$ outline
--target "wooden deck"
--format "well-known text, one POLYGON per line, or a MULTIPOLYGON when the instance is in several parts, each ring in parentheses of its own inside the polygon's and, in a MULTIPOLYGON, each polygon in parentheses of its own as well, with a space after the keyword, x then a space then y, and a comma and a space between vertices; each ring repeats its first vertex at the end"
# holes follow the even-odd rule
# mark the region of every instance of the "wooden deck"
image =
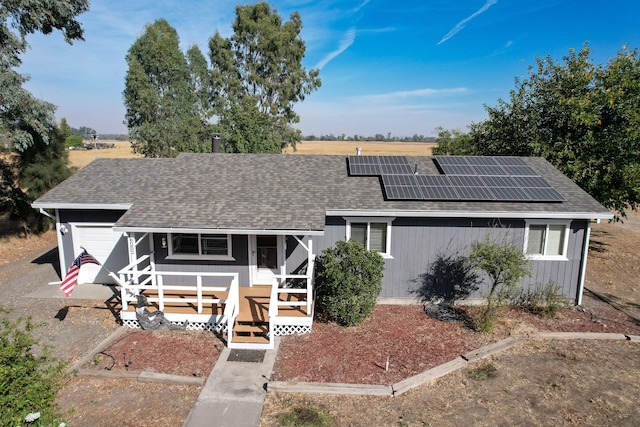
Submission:
MULTIPOLYGON (((239 287, 239 314, 237 320, 244 322, 269 322, 269 315, 270 287, 239 287)), ((198 315, 197 304, 188 302, 166 302, 164 308, 164 314, 198 315)), ((280 307, 278 316, 293 317, 307 317, 306 305, 297 307, 280 307)), ((222 315, 224 311, 224 304, 220 303, 216 304, 209 303, 203 305, 202 315, 222 315)), ((164 291, 165 298, 196 298, 196 289, 192 291, 164 291)), ((281 294, 279 300, 284 301, 304 301, 306 296, 302 294, 281 294)), ((203 289, 203 296, 207 298, 215 298, 223 300, 227 298, 227 292, 207 291, 203 289)), ((149 298, 157 298, 157 291, 145 290, 143 294, 149 298)), ((149 304, 149 311, 159 310, 158 304, 154 302, 149 304)), ((135 312, 135 302, 128 305, 126 312, 135 312)))

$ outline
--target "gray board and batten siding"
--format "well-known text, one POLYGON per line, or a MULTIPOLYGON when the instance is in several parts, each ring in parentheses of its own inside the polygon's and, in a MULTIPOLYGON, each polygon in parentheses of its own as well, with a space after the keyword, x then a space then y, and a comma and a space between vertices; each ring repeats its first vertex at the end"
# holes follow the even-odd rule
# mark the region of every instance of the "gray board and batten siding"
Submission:
MULTIPOLYGON (((238 272, 241 286, 249 283, 248 241, 251 234, 278 234, 287 236, 287 273, 299 273, 305 269, 307 253, 292 236, 312 236, 314 255, 346 238, 346 217, 394 218, 391 224, 390 258, 386 258, 382 299, 413 298, 421 276, 428 273, 441 255, 467 255, 473 242, 482 239, 489 234, 496 240, 506 238, 523 249, 526 220, 562 220, 568 223, 566 260, 532 261, 532 276, 524 279, 523 284, 556 282, 568 298, 576 298, 581 277, 582 255, 590 220, 611 218, 607 210, 545 160, 541 158, 523 158, 522 162, 532 168, 566 199, 558 202, 531 202, 452 200, 391 200, 385 197, 381 176, 351 176, 346 156, 293 155, 182 154, 174 159, 98 159, 34 202, 34 208, 55 209, 59 216, 59 227, 65 225, 69 232, 59 234, 62 266, 66 269, 75 256, 72 224, 113 224, 114 231, 139 237, 148 232, 154 236, 153 247, 157 269, 164 271, 195 271, 238 272), (160 240, 175 231, 208 233, 228 233, 232 235, 233 261, 201 261, 168 259, 160 240)), ((407 161, 412 170, 423 176, 436 176, 442 173, 432 157, 409 157, 407 161)), ((142 242, 137 255, 142 255, 152 247, 148 242, 142 242)))
MULTIPOLYGON (((433 271, 434 263, 443 257, 451 257, 455 258, 468 256, 472 243, 484 240, 487 235, 494 241, 507 241, 522 249, 524 244, 525 221, 517 219, 479 218, 394 218, 391 227, 391 258, 385 259, 385 265, 382 290, 380 297, 382 302, 411 301, 418 297, 418 289, 421 285, 421 278, 433 271)), ((551 281, 559 285, 563 295, 570 299, 576 299, 580 275, 581 259, 587 221, 572 221, 567 231, 568 244, 567 248, 566 261, 536 260, 531 262, 531 276, 524 278, 521 283, 526 289, 530 286, 539 283, 545 284, 551 281)), ((324 236, 314 236, 314 246, 318 253, 345 238, 346 222, 342 217, 328 217, 324 236)), ((488 292, 488 281, 484 280, 478 291, 470 295, 470 299, 480 298, 488 292)))

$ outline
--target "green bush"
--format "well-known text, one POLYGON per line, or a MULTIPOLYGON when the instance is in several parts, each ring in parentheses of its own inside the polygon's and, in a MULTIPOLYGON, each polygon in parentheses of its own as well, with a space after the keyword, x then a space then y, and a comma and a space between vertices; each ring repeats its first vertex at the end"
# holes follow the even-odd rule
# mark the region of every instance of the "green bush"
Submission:
POLYGON ((494 310, 485 310, 480 313, 472 317, 471 323, 473 328, 476 332, 488 334, 492 333, 495 328, 498 318, 494 310))
POLYGON ((353 241, 337 241, 335 248, 325 249, 318 258, 316 271, 317 307, 319 314, 326 320, 335 322, 344 326, 352 326, 360 323, 370 315, 374 308, 382 287, 382 281, 384 266, 384 261, 380 254, 374 251, 368 251, 360 243, 353 241))
MULTIPOLYGON (((38 345, 38 341, 32 336, 32 332, 36 326, 30 318, 20 318, 13 320, 3 317, 0 323, 0 426, 19 426, 26 422, 35 425, 48 425, 58 426, 57 411, 55 404, 56 394, 60 387, 63 376, 64 364, 49 357, 49 347, 39 348, 40 355, 34 355, 33 348, 38 345)), ((5 314, 9 312, 0 307, 0 313, 5 314)))
POLYGON ((490 280, 490 290, 487 296, 487 310, 491 310, 496 306, 501 304, 504 300, 503 296, 510 294, 511 290, 515 288, 520 280, 526 276, 530 275, 530 263, 523 253, 521 249, 506 241, 498 242, 493 241, 487 236, 484 241, 478 241, 473 244, 469 257, 470 263, 474 268, 484 270, 487 274, 490 280))
POLYGON ((512 305, 523 308, 535 315, 543 317, 552 317, 561 309, 567 306, 567 302, 560 291, 560 287, 555 282, 549 282, 544 285, 538 283, 535 288, 527 291, 522 291, 514 300, 512 305))

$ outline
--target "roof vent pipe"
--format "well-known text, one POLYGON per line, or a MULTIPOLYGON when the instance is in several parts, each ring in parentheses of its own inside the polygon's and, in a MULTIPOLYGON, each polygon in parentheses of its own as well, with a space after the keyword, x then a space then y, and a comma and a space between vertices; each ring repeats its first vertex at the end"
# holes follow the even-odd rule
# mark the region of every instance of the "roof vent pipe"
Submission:
POLYGON ((418 173, 418 165, 416 162, 414 169, 414 175, 417 175, 418 173))
POLYGON ((212 153, 219 153, 220 151, 220 135, 217 133, 215 133, 212 140, 212 153))
POLYGON ((362 151, 360 147, 357 147, 356 150, 356 155, 359 156, 361 155, 361 151, 362 151))

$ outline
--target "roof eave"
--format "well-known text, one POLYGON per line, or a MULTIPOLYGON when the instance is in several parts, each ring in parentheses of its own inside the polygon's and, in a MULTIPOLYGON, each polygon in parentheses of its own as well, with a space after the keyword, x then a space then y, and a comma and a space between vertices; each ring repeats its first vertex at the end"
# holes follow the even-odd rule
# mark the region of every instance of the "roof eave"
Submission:
POLYGON ((226 234, 255 235, 324 235, 324 230, 308 229, 258 229, 236 228, 187 228, 165 227, 146 227, 119 225, 117 224, 113 227, 114 231, 125 232, 161 233, 175 233, 226 234))
POLYGON ((614 215, 610 213, 598 212, 556 212, 534 211, 488 211, 440 210, 429 211, 421 210, 362 210, 335 209, 326 211, 327 216, 374 216, 386 217, 390 216, 399 217, 450 218, 501 218, 524 219, 573 219, 596 220, 612 219, 614 215))
POLYGON ((72 203, 50 202, 42 202, 36 201, 31 204, 32 208, 37 209, 41 208, 46 209, 63 209, 96 210, 129 210, 134 205, 131 203, 72 203))

